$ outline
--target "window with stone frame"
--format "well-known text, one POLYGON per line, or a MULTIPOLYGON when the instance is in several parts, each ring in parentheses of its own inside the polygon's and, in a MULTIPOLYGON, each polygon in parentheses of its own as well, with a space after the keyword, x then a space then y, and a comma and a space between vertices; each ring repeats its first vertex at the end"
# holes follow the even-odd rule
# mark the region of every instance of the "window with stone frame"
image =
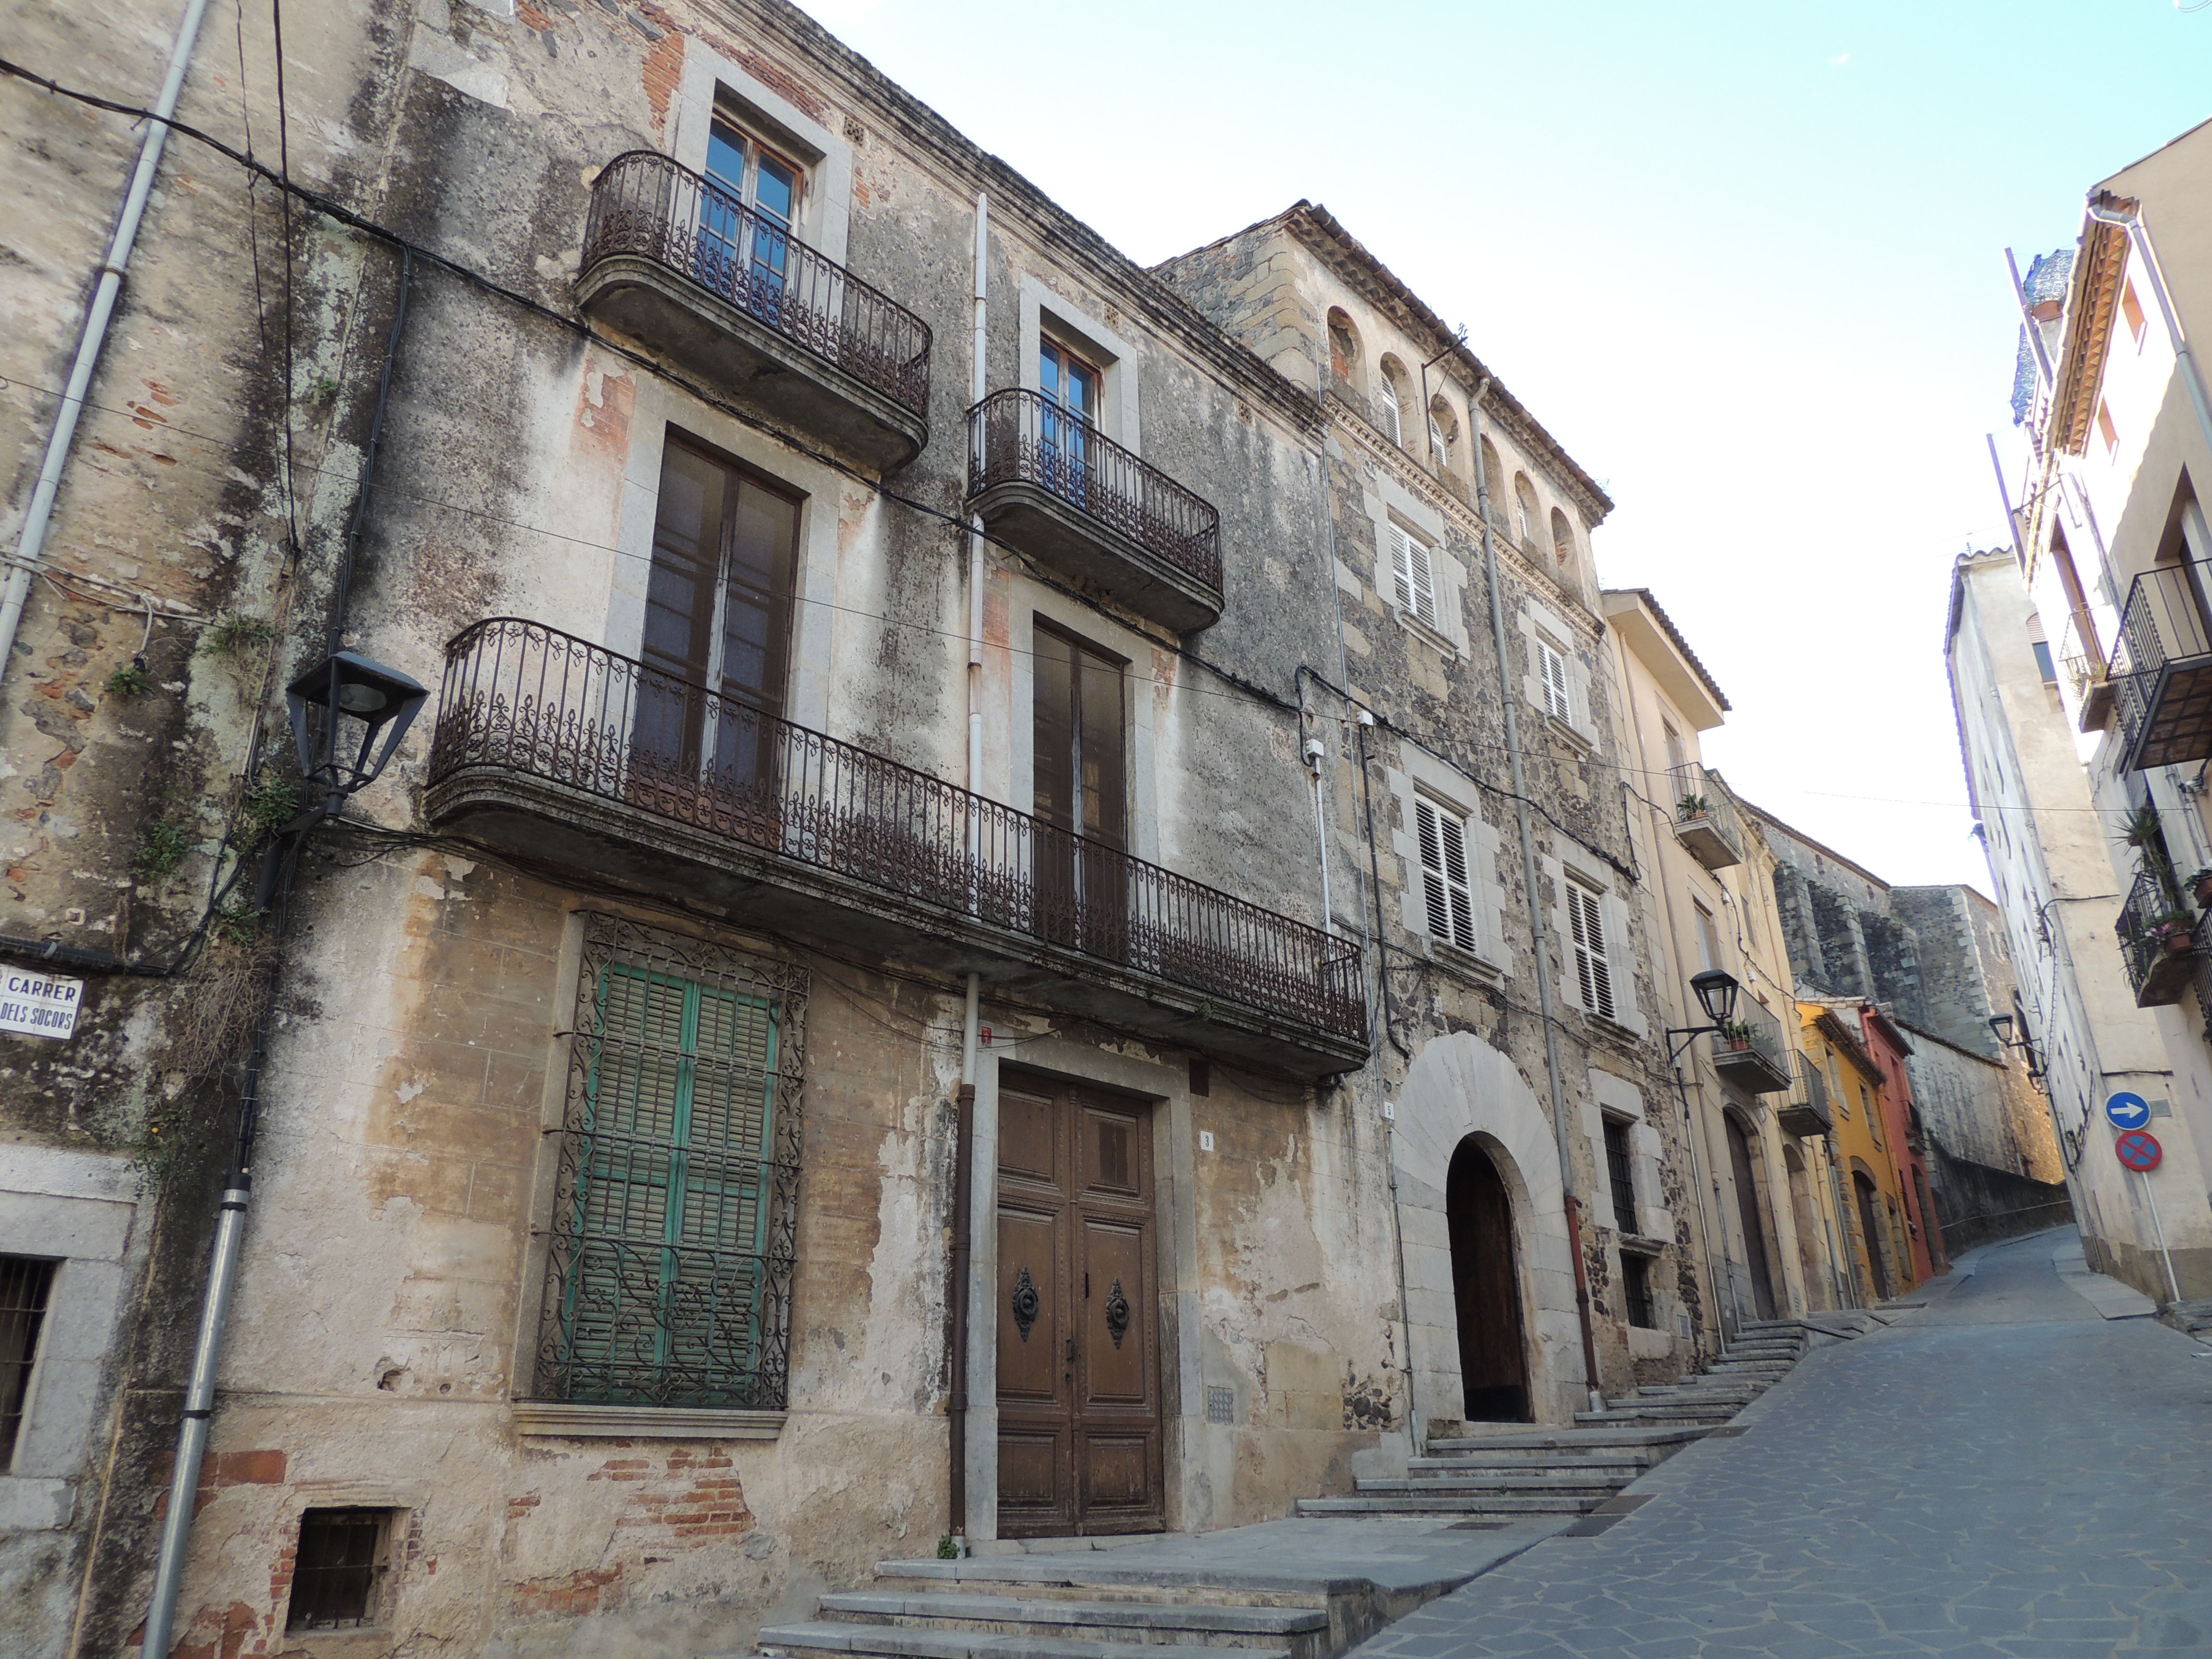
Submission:
POLYGON ((1479 949, 1468 854, 1468 837, 1465 818, 1424 797, 1415 798, 1416 838, 1421 858, 1424 914, 1429 935, 1438 941, 1472 952, 1479 949))
POLYGON ((52 1291, 59 1262, 52 1259, 0 1255, 0 1473, 9 1468, 22 1425, 52 1291))
POLYGON ((1631 1121, 1608 1115, 1601 1119, 1603 1144, 1616 1224, 1620 1232, 1626 1236, 1639 1235, 1634 1186, 1631 1121))
POLYGON ((1565 883, 1574 977, 1582 1006, 1588 1012, 1609 1021, 1616 1018, 1616 1006, 1602 914, 1602 896, 1598 890, 1570 874, 1565 883))
POLYGON ((1428 544, 1394 521, 1386 521, 1385 529, 1390 555, 1395 599, 1400 612, 1412 616, 1432 629, 1439 626, 1439 614, 1436 597, 1433 556, 1428 544))
POLYGON ((562 1402, 700 1408, 781 1409, 787 1393, 801 1140, 802 1028, 808 981, 805 970, 601 915, 586 917, 535 1369, 536 1396, 562 1402))
POLYGON ((1543 692, 1546 713, 1565 724, 1572 725, 1572 702, 1570 676, 1565 649, 1548 635, 1540 631, 1534 636, 1539 676, 1543 692))

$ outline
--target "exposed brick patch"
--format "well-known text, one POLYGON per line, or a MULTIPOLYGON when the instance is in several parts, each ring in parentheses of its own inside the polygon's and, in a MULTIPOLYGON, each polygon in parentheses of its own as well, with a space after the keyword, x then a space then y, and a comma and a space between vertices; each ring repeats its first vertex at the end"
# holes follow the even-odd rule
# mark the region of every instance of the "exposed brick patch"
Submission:
MULTIPOLYGON (((713 1541, 748 1534, 755 1525, 732 1459, 717 1449, 678 1447, 657 1457, 639 1455, 640 1448, 618 1443, 584 1480, 622 1484, 629 1489, 615 1527, 606 1565, 562 1575, 518 1581, 510 1588, 510 1609, 520 1620, 579 1617, 610 1608, 622 1598, 623 1570, 630 1565, 667 1560, 688 1547, 710 1547, 713 1541)), ((509 1554, 514 1552, 513 1528, 528 1519, 543 1504, 540 1493, 526 1493, 508 1498, 509 1554)))
MULTIPOLYGON (((202 1462, 195 1499, 195 1515, 213 1493, 232 1486, 282 1485, 286 1480, 287 1453, 276 1448, 224 1453, 206 1458, 202 1462)), ((167 1454, 157 1462, 154 1476, 166 1487, 175 1468, 173 1454, 167 1454)), ((158 1520, 167 1513, 167 1494, 165 1489, 156 1502, 155 1515, 158 1520)))
POLYGON ((649 47, 642 69, 642 79, 655 128, 665 136, 667 113, 673 96, 681 83, 686 37, 673 27, 649 47))

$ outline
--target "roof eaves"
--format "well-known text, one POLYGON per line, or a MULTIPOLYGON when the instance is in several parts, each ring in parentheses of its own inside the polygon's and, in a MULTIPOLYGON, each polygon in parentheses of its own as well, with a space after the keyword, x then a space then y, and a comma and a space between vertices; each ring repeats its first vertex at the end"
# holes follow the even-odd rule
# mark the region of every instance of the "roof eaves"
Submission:
POLYGON ((1610 589, 1603 592, 1632 594, 1650 611, 1662 631, 1723 712, 1732 712, 1732 704, 1649 588, 1639 587, 1630 589, 1610 589))

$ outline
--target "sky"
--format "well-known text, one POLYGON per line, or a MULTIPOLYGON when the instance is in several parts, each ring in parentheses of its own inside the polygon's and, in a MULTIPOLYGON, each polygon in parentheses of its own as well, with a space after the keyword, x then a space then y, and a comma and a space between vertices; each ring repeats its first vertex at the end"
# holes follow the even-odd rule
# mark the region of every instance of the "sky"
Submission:
POLYGON ((2008 408, 2018 319, 2002 259, 2072 244, 2092 185, 2212 114, 2212 9, 2184 13, 2172 0, 1911 0, 1911 3, 1697 3, 1376 0, 1355 7, 1270 0, 1136 0, 1085 8, 1018 0, 799 0, 827 27, 1142 264, 1152 264, 1308 199, 1322 204, 1446 319, 1617 502, 1592 543, 1605 586, 1651 587, 1735 706, 1703 750, 1736 792, 1895 884, 1990 881, 1973 837, 1941 646, 1951 562, 1960 550, 2009 543, 1984 434, 1995 432, 2014 481, 2022 446, 2008 408))

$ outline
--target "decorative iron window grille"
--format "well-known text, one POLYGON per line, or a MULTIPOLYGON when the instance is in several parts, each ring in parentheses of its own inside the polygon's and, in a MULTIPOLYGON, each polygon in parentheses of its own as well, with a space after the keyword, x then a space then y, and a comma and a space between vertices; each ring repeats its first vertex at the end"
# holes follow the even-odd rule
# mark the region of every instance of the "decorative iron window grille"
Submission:
POLYGON ((1629 1122, 1608 1117, 1602 1121, 1603 1139, 1616 1222, 1620 1233, 1632 1237, 1639 1233, 1633 1183, 1629 1122))
POLYGON ((287 1613, 288 1632, 357 1628, 378 1623, 391 1511, 374 1509, 309 1509, 301 1516, 287 1613))
POLYGON ((53 1260, 0 1255, 0 1468, 9 1467, 21 1426, 42 1328, 58 1265, 53 1260))
POLYGON ((539 1396, 568 1402, 780 1410, 786 1400, 800 1163, 805 971, 597 915, 587 918, 540 1328, 535 1388, 539 1396))

